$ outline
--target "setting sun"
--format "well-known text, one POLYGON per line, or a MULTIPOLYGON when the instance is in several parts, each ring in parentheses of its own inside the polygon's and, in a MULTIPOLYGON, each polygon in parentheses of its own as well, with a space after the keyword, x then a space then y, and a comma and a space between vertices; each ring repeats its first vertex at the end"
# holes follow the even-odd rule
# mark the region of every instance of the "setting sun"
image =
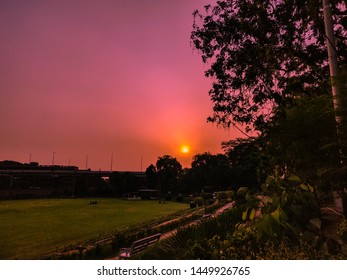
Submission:
POLYGON ((189 146, 184 145, 184 146, 181 147, 181 152, 187 154, 185 153, 189 153, 190 149, 189 146))

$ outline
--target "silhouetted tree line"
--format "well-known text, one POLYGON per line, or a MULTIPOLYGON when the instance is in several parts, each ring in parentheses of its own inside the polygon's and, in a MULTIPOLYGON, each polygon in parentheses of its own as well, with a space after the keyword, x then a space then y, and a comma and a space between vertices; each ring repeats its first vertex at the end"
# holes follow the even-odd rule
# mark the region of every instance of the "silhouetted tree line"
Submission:
POLYGON ((256 175, 256 162, 258 158, 254 155, 252 159, 254 163, 249 163, 247 159, 243 162, 236 162, 236 157, 241 158, 248 155, 249 150, 244 151, 236 151, 232 154, 230 150, 223 154, 212 154, 207 152, 202 154, 198 154, 194 156, 190 168, 183 168, 177 159, 171 156, 167 155, 159 157, 155 165, 151 164, 146 170, 146 174, 148 183, 152 188, 157 188, 163 194, 192 194, 206 192, 215 192, 228 189, 235 190, 242 186, 252 187, 258 185, 259 179, 256 175))

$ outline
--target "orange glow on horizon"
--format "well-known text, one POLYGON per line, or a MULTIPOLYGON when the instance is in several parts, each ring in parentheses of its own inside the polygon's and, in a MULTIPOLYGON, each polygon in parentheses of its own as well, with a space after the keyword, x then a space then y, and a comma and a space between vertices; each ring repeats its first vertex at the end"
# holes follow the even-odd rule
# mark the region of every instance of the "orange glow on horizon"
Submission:
POLYGON ((21 1, 0 1, 1 22, 6 26, 0 36, 5 45, 0 52, 0 61, 4 61, 2 69, 6 69, 0 77, 1 99, 1 130, 0 161, 11 160, 26 163, 33 161, 43 165, 51 165, 54 151, 54 165, 74 165, 81 169, 124 171, 143 171, 151 164, 155 164, 159 157, 167 155, 177 158, 183 167, 190 167, 193 155, 209 152, 213 154, 222 152, 220 143, 243 136, 233 128, 229 130, 217 129, 215 125, 205 121, 211 113, 212 105, 208 94, 212 82, 204 76, 205 67, 199 54, 192 51, 189 39, 192 28, 192 12, 210 2, 205 0, 198 4, 194 0, 180 1, 167 1, 153 0, 149 6, 143 1, 109 1, 105 4, 100 1, 88 1, 76 0, 71 3, 66 1, 21 1))

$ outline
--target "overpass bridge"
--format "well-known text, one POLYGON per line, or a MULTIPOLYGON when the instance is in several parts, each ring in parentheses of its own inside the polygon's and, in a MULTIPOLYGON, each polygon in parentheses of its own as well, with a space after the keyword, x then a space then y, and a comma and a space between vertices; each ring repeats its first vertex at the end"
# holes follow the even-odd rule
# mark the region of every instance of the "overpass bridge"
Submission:
POLYGON ((6 175, 9 176, 18 176, 35 175, 40 176, 44 175, 61 176, 90 176, 109 177, 113 174, 118 173, 131 173, 137 177, 142 178, 146 176, 145 172, 127 171, 109 171, 97 170, 99 171, 92 170, 66 169, 53 168, 49 169, 8 169, 0 170, 0 176, 6 175))
POLYGON ((94 170, 80 170, 77 168, 41 166, 37 168, 14 168, 0 169, 0 199, 35 197, 59 197, 64 196, 75 197, 75 195, 83 195, 97 191, 102 189, 104 179, 110 179, 114 174, 117 181, 120 177, 116 175, 129 174, 138 179, 136 184, 146 185, 146 176, 145 172, 138 172, 94 170))

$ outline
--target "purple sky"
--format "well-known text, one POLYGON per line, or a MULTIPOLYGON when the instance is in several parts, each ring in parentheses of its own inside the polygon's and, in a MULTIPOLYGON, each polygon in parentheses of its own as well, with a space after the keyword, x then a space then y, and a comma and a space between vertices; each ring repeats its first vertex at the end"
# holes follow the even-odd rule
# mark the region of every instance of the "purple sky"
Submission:
POLYGON ((212 81, 204 77, 204 66, 197 51, 192 50, 189 39, 193 21, 192 12, 203 7, 209 1, 187 0, 99 0, 54 1, 48 0, 1 0, 0 5, 0 160, 10 159, 22 162, 37 161, 42 164, 51 164, 54 155, 54 164, 70 164, 85 168, 88 154, 88 168, 109 170, 113 153, 113 170, 141 170, 141 156, 143 170, 160 156, 167 154, 174 156, 185 166, 189 166, 193 154, 206 152, 221 153, 220 142, 240 136, 235 129, 223 130, 205 121, 212 112, 212 106, 208 94, 212 81), (190 153, 182 154, 179 148, 185 144, 191 147, 190 153))

